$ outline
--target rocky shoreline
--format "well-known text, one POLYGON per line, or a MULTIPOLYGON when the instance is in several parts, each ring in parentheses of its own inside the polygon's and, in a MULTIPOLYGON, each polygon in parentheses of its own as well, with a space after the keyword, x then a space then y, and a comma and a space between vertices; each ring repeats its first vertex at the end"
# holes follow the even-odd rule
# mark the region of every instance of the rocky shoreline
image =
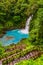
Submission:
POLYGON ((28 60, 32 58, 32 59, 36 59, 37 57, 41 56, 42 53, 43 55, 43 52, 36 50, 34 50, 30 52, 24 56, 14 60, 6 65, 14 65, 22 60, 28 60))
POLYGON ((24 60, 28 60, 32 58, 32 59, 36 59, 37 57, 41 56, 42 53, 39 51, 35 50, 30 52, 24 56, 20 58, 15 60, 14 62, 13 60, 14 65, 20 61, 24 60))

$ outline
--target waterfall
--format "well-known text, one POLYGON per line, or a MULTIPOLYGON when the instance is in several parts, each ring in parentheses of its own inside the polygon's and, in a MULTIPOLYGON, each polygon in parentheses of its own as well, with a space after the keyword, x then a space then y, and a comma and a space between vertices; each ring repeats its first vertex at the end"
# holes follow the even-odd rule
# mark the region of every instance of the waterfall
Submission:
POLYGON ((23 33, 24 34, 28 34, 29 32, 29 26, 30 22, 32 19, 33 15, 32 15, 27 19, 25 29, 20 30, 19 32, 23 33))

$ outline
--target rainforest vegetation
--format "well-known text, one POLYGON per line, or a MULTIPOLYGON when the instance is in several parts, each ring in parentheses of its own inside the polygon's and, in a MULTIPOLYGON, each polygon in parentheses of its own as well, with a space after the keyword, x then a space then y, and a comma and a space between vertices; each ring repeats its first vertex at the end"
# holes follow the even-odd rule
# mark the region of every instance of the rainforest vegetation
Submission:
POLYGON ((32 60, 28 60, 22 61, 15 65, 43 65, 43 56, 42 56, 40 57, 35 60, 31 59, 32 60))
MULTIPOLYGON (((27 53, 33 50, 37 50, 36 49, 40 51, 43 51, 43 0, 0 0, 0 37, 1 37, 5 34, 7 30, 17 29, 21 29, 25 27, 26 21, 27 20, 29 16, 33 14, 33 18, 30 23, 29 34, 30 37, 29 37, 26 39, 21 40, 18 44, 14 45, 15 44, 12 44, 8 46, 3 46, 2 44, 4 43, 0 42, 0 59, 9 57, 10 56, 14 54, 17 54, 17 55, 10 59, 11 60, 7 59, 9 60, 5 59, 7 60, 3 62, 3 65, 8 65, 6 63, 10 62, 15 59, 21 57, 25 56, 27 53), (17 53, 20 52, 19 56, 17 53)), ((43 65, 43 53, 42 56, 38 58, 33 60, 34 59, 26 60, 22 61, 17 64, 18 65, 43 65)))
POLYGON ((3 30, 7 30, 17 28, 23 28, 25 26, 26 20, 29 16, 30 15, 33 13, 34 14, 38 8, 38 6, 37 1, 23 0, 1 0, 0 3, 0 33, 3 32, 5 31, 3 30), (22 25, 21 26, 21 24, 22 24, 22 25))

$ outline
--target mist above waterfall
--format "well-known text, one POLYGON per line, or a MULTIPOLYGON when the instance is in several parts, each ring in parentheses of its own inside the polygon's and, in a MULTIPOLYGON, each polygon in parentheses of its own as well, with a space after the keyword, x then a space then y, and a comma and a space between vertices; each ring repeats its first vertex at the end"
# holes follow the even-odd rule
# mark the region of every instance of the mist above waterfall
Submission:
POLYGON ((23 34, 28 34, 29 32, 29 26, 30 22, 32 19, 33 15, 31 15, 27 20, 26 22, 25 29, 23 29, 17 32, 25 33, 23 34))

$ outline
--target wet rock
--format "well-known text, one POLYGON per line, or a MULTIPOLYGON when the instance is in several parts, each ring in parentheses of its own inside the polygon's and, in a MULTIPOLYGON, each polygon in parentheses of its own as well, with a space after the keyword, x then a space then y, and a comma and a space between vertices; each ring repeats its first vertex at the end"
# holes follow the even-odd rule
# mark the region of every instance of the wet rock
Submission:
POLYGON ((8 36, 7 35, 6 40, 9 40, 13 38, 12 36, 8 36))

